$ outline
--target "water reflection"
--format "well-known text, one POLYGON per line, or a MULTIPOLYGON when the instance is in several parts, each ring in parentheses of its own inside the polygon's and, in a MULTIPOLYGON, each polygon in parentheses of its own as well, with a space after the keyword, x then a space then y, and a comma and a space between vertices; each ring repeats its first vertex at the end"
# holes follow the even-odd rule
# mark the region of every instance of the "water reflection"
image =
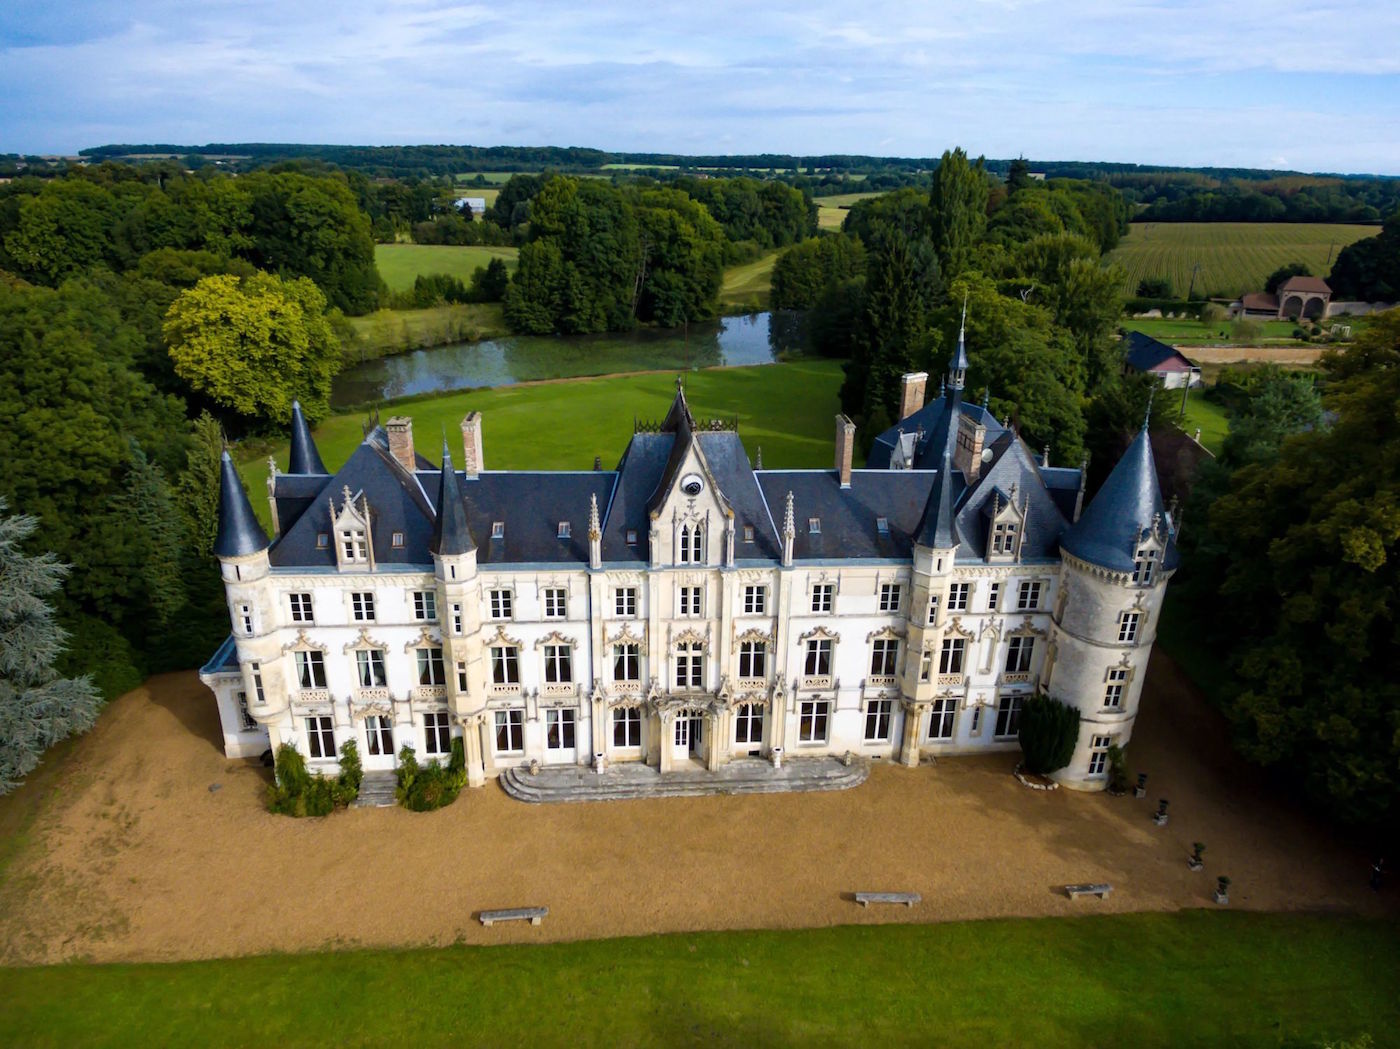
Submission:
POLYGON ((670 331, 645 330, 632 333, 582 336, 517 336, 474 343, 459 343, 361 363, 345 370, 335 380, 331 405, 338 408, 422 393, 515 384, 528 381, 658 369, 681 369, 773 363, 781 353, 802 353, 806 345, 802 315, 787 310, 734 316, 670 331))

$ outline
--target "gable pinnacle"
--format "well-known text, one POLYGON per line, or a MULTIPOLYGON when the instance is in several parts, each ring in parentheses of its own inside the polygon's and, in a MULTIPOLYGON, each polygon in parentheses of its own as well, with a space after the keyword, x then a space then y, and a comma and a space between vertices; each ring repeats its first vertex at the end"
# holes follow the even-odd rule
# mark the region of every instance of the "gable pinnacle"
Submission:
POLYGON ((785 537, 794 537, 796 533, 795 525, 794 502, 793 492, 790 489, 786 494, 784 524, 783 533, 785 537))
POLYGON ((1146 431, 1149 427, 1151 412, 1156 390, 1155 382, 1149 390, 1149 395, 1141 430, 1146 431))
POLYGON ((590 495, 589 526, 589 536, 590 540, 597 540, 601 535, 601 529, 597 499, 596 493, 590 495))

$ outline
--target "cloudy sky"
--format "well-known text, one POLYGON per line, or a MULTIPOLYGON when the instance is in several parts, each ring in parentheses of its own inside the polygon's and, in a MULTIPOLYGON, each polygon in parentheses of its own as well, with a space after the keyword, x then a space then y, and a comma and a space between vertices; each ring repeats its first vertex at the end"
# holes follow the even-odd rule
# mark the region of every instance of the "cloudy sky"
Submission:
POLYGON ((390 0, 0 0, 0 152, 64 152, 110 142, 274 141, 373 144, 426 143, 587 145, 616 151, 849 153, 926 156, 960 144, 974 154, 1400 174, 1400 4, 1392 0, 1331 0, 1295 5, 1246 0, 937 0, 789 3, 771 0, 669 2, 498 0, 492 5, 390 0))

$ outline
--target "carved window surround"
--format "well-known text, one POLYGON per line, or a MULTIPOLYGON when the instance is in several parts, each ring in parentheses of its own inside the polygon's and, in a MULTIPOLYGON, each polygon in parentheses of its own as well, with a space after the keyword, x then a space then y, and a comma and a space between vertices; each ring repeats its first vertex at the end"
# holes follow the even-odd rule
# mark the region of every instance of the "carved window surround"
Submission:
POLYGON ((571 648, 577 647, 577 642, 575 639, 563 636, 557 631, 552 631, 551 633, 537 640, 534 645, 536 649, 551 645, 556 646, 563 646, 571 648))
POLYGON ((328 653, 328 646, 313 641, 308 637, 304 629, 299 629, 294 639, 282 646, 282 653, 288 653, 296 650, 321 652, 323 655, 328 653))
POLYGON ((385 643, 369 636, 365 628, 361 626, 356 637, 343 646, 343 653, 348 654, 357 650, 376 650, 387 651, 389 646, 385 643))
POLYGON ((641 656, 647 654, 646 637, 632 633, 630 623, 626 623, 619 632, 606 640, 606 646, 627 645, 636 645, 641 656))
POLYGON ((907 639, 907 630, 899 630, 887 625, 877 630, 870 632, 867 636, 867 645, 877 639, 903 641, 907 639))
POLYGON ((811 639, 823 639, 832 641, 834 644, 839 642, 840 638, 839 634, 828 629, 824 626, 818 626, 798 636, 798 641, 804 643, 811 639))
POLYGON ((421 647, 441 647, 442 643, 440 636, 425 626, 420 629, 419 634, 404 645, 404 652, 409 653, 421 647))
POLYGON ((485 647, 512 647, 519 649, 523 647, 523 642, 518 638, 509 637, 505 632, 503 625, 497 624, 494 634, 484 640, 485 647))
POLYGON ((702 652, 708 654, 710 647, 708 632, 702 633, 692 628, 688 628, 673 636, 671 644, 673 651, 678 650, 682 645, 693 644, 698 644, 702 652))

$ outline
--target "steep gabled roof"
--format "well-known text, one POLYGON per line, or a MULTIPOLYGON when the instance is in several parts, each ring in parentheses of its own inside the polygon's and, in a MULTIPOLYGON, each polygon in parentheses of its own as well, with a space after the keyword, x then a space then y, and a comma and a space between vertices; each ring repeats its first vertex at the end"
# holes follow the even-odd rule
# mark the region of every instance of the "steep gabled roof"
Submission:
POLYGON ((268 548, 269 541, 253 511, 229 453, 224 451, 221 458, 220 501, 218 525, 213 552, 218 557, 235 557, 249 555, 268 548))
POLYGON ((1188 370, 1194 367, 1190 360, 1173 347, 1136 331, 1129 331, 1124 337, 1125 359, 1129 366, 1141 373, 1156 370, 1188 370))

